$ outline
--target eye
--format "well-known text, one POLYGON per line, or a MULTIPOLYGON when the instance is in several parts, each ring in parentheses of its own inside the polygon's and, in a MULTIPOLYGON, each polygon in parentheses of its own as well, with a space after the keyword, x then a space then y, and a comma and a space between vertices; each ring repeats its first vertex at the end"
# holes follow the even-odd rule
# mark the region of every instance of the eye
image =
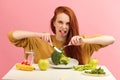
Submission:
POLYGON ((64 23, 62 21, 58 21, 59 25, 60 24, 64 23))
POLYGON ((70 26, 70 22, 69 22, 67 23, 65 24, 69 26, 70 26))

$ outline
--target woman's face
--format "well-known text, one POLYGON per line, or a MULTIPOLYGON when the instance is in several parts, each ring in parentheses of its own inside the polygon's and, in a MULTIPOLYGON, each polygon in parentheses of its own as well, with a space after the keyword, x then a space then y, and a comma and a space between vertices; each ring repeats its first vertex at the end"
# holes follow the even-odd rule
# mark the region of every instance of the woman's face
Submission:
POLYGON ((57 16, 55 22, 54 20, 54 24, 56 31, 56 35, 64 37, 66 37, 69 31, 70 23, 70 19, 68 15, 64 13, 59 13, 57 16))

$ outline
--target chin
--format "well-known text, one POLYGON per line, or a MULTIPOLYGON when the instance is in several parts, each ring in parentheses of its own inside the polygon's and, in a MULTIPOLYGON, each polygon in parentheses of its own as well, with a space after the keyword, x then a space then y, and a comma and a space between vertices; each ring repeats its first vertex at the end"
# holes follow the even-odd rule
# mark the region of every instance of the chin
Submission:
POLYGON ((63 34, 65 35, 60 35, 63 37, 67 37, 67 34, 63 34))

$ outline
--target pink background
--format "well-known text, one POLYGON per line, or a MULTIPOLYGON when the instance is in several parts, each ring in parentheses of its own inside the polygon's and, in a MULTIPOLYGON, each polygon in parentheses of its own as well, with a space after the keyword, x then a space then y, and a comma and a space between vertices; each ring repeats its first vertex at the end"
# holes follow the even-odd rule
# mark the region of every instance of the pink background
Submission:
POLYGON ((9 70, 14 64, 19 62, 23 61, 23 50, 22 48, 18 48, 12 45, 9 41, 7 37, 7 33, 12 30, 18 29, 19 30, 25 30, 41 32, 50 32, 49 23, 50 20, 53 15, 53 13, 54 9, 58 6, 64 5, 72 8, 74 11, 78 19, 80 27, 80 30, 81 34, 91 35, 96 34, 105 34, 114 36, 116 38, 116 42, 113 44, 103 49, 101 49, 97 52, 94 53, 93 57, 98 59, 100 64, 101 65, 105 65, 112 73, 116 78, 118 80, 120 79, 119 77, 120 71, 120 61, 119 63, 120 55, 120 42, 119 44, 120 36, 120 0, 0 0, 0 78, 2 78, 9 70))

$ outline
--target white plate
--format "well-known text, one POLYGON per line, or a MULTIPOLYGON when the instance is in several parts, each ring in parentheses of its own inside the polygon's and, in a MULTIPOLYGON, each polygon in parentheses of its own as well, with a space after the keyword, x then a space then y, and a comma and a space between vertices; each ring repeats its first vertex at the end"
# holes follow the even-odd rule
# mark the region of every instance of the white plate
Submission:
POLYGON ((106 73, 107 74, 93 74, 82 72, 83 75, 87 76, 91 76, 100 77, 104 77, 110 75, 106 73))
POLYGON ((55 65, 54 64, 51 59, 52 58, 47 59, 50 61, 50 67, 57 68, 71 68, 75 65, 78 65, 79 63, 76 59, 70 58, 70 60, 68 64, 67 65, 63 64, 55 65))

